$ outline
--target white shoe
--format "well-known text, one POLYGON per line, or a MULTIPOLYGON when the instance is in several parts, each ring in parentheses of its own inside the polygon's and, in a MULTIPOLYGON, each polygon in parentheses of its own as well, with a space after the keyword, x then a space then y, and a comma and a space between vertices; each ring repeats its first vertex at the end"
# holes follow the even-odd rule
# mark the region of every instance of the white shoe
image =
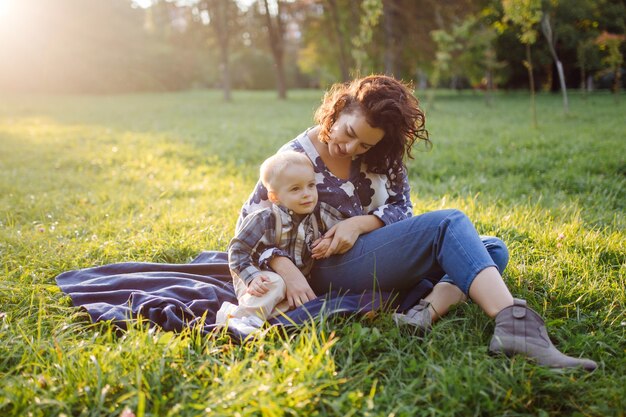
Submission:
POLYGON ((248 317, 239 318, 233 317, 228 319, 227 326, 231 329, 235 329, 238 333, 248 335, 252 333, 260 330, 264 323, 264 321, 258 317, 254 316, 246 316, 248 317))
POLYGON ((216 314, 215 324, 220 325, 225 325, 229 318, 236 309, 238 305, 228 302, 224 302, 219 309, 216 314))

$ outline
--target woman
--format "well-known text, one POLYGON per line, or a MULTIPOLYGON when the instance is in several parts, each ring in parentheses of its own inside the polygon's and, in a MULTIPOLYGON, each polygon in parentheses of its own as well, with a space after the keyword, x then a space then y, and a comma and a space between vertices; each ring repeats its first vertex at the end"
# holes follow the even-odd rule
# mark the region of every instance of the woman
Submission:
MULTIPOLYGON (((491 353, 523 354, 546 366, 559 368, 580 367, 590 370, 597 368, 594 361, 566 356, 554 347, 547 336, 543 321, 524 301, 513 298, 500 274, 509 259, 505 245, 496 238, 481 238, 468 218, 458 210, 440 210, 413 217, 404 157, 411 157, 411 148, 417 140, 430 145, 423 112, 408 86, 390 77, 374 75, 333 86, 326 94, 314 117, 318 125, 309 129, 281 148, 305 153, 315 166, 319 200, 337 209, 344 219, 331 227, 323 237, 332 240, 325 251, 313 249, 313 255, 317 260, 309 283, 287 258, 277 256, 268 263, 285 280, 290 306, 300 305, 331 289, 347 291, 361 291, 375 289, 405 293, 426 279, 437 283, 431 293, 405 314, 394 314, 396 322, 426 329, 455 303, 467 296, 482 308, 485 313, 497 321, 490 347, 491 353)), ((268 205, 266 189, 259 182, 249 201, 242 208, 239 224, 248 213, 268 205)))

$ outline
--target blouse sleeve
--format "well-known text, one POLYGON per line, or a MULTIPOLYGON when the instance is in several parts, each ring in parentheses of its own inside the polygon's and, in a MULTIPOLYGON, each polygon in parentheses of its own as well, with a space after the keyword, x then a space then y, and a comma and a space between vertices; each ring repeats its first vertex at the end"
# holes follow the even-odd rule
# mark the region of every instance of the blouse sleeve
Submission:
POLYGON ((387 186, 388 197, 383 205, 368 213, 376 216, 386 225, 388 225, 411 217, 413 212, 413 207, 410 198, 410 189, 406 167, 403 166, 400 170, 390 170, 387 186))

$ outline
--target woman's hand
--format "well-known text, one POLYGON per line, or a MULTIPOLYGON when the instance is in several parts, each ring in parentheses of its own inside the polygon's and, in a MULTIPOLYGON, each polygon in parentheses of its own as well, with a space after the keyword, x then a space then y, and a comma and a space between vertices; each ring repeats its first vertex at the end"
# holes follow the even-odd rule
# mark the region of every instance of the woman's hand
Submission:
POLYGON ((330 246, 332 240, 332 236, 322 236, 314 241, 311 246, 312 248, 311 250, 312 258, 316 259, 320 259, 326 252, 330 246))
POLYGON ((344 220, 334 225, 325 233, 321 242, 313 248, 312 255, 313 259, 323 259, 335 254, 341 254, 350 250, 360 235, 360 229, 357 221, 358 217, 352 217, 344 220), (324 245, 327 249, 323 250, 323 246, 318 250, 319 245, 330 240, 330 242, 324 245))
POLYGON ((269 264, 272 269, 282 277, 286 285, 286 297, 290 308, 295 308, 317 297, 315 293, 314 293, 305 277, 289 258, 278 256, 270 260, 269 264))
POLYGON ((382 227, 383 223, 378 217, 371 215, 363 215, 346 219, 334 225, 324 234, 323 238, 316 241, 312 250, 312 258, 319 259, 327 258, 332 255, 338 254, 342 254, 350 250, 360 235, 382 227), (329 239, 331 240, 324 251, 317 247, 329 239))

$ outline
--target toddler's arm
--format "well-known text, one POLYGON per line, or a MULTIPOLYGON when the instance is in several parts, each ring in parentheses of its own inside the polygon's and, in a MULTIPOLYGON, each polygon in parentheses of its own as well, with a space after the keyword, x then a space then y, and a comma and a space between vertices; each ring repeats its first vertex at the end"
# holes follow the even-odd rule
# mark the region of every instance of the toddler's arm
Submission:
POLYGON ((270 290, 267 283, 271 281, 267 276, 262 274, 256 276, 251 282, 248 287, 247 292, 248 294, 259 297, 264 295, 270 290))

